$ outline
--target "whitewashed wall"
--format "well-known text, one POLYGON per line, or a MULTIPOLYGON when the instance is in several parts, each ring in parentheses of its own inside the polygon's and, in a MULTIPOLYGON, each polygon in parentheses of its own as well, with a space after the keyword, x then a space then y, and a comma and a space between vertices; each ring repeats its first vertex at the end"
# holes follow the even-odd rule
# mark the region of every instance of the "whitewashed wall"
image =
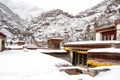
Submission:
POLYGON ((119 23, 116 27, 117 31, 117 40, 120 40, 120 25, 119 23))
POLYGON ((0 37, 0 52, 2 49, 2 39, 0 37))
POLYGON ((102 36, 101 33, 96 33, 96 41, 101 41, 102 40, 102 36))

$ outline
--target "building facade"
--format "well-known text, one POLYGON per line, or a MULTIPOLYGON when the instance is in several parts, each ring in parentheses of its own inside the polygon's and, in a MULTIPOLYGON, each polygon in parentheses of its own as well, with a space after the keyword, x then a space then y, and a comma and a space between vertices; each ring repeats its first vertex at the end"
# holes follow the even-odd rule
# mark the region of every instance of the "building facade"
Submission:
MULTIPOLYGON (((103 57, 106 57, 107 61, 108 59, 112 59, 111 56, 112 55, 114 58, 113 58, 113 62, 115 61, 114 59, 115 58, 116 54, 114 54, 114 52, 111 54, 107 53, 109 54, 108 55, 104 53, 103 53, 100 54, 96 52, 96 54, 91 54, 90 52, 88 53, 89 50, 94 49, 105 48, 109 48, 113 47, 116 48, 120 48, 120 20, 115 20, 113 24, 111 25, 104 26, 97 28, 96 29, 96 41, 87 41, 73 42, 65 43, 64 46, 65 50, 69 52, 70 56, 70 60, 73 65, 85 65, 89 66, 87 65, 91 64, 91 61, 89 61, 90 58, 97 57, 95 58, 100 57, 102 60, 102 56, 103 57), (104 56, 102 55, 104 54, 104 56), (95 56, 96 55, 98 56, 95 56)), ((108 65, 107 63, 106 65, 108 65)), ((96 66, 96 63, 95 64, 96 66)))
POLYGON ((70 58, 70 63, 71 61, 72 65, 76 65, 74 66, 79 65, 84 65, 85 66, 86 65, 87 67, 88 63, 87 65, 89 57, 88 54, 90 53, 86 52, 92 49, 107 48, 112 48, 110 47, 119 48, 120 46, 120 41, 81 41, 79 42, 73 42, 65 43, 64 45, 64 49, 69 52, 70 58))
POLYGON ((96 39, 97 41, 110 40, 120 40, 120 20, 116 20, 115 19, 114 24, 101 27, 96 29, 96 39))
POLYGON ((4 35, 4 34, 0 32, 0 51, 6 50, 5 49, 5 47, 6 35, 4 35))
POLYGON ((62 39, 58 38, 52 38, 54 39, 49 39, 48 42, 48 49, 60 49, 61 45, 62 39))

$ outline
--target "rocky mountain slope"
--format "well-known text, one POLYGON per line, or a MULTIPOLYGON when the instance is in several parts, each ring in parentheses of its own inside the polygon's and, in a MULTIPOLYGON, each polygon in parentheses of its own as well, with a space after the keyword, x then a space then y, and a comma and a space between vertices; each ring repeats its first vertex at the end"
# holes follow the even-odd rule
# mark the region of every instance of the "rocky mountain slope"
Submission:
MULTIPOLYGON (((43 13, 36 17, 32 18, 27 27, 26 29, 24 25, 22 18, 21 20, 18 15, 14 14, 9 8, 2 4, 0 6, 0 22, 1 30, 4 29, 6 30, 2 30, 6 33, 7 33, 9 27, 9 33, 16 34, 16 32, 20 32, 19 30, 25 31, 23 30, 25 30, 29 32, 29 33, 33 33, 34 39, 37 42, 45 42, 50 38, 62 38, 64 42, 71 41, 87 40, 86 38, 88 37, 88 31, 90 32, 89 39, 94 39, 93 37, 95 36, 94 31, 95 31, 94 28, 98 28, 105 25, 109 25, 113 24, 114 20, 119 19, 120 19, 120 1, 118 0, 106 0, 91 8, 86 10, 87 11, 82 12, 75 16, 68 14, 70 13, 65 12, 62 10, 56 9, 49 11, 43 13), (94 23, 97 23, 97 26, 94 26, 94 23), (88 26, 89 25, 91 26, 88 26)), ((5 1, 4 3, 6 3, 5 1)), ((35 10, 34 8, 33 10, 35 10)))
MULTIPOLYGON (((51 38, 63 38, 65 42, 68 41, 69 38, 69 41, 73 41, 77 39, 78 35, 76 35, 74 34, 78 32, 79 34, 79 30, 82 31, 83 31, 83 27, 85 27, 87 23, 88 22, 84 20, 79 18, 75 18, 74 16, 68 14, 68 13, 58 9, 56 9, 43 13, 39 16, 31 20, 31 21, 27 30, 32 32, 33 34, 34 32, 34 35, 37 41, 44 40, 51 38)), ((80 38, 80 35, 79 36, 80 38)))
POLYGON ((25 23, 26 22, 22 19, 16 14, 11 11, 8 7, 1 3, 0 4, 0 32, 4 32, 2 33, 6 34, 7 37, 10 37, 15 36, 25 29, 26 28, 25 23))
POLYGON ((115 13, 117 9, 118 10, 120 6, 120 1, 118 0, 106 0, 104 1, 99 4, 98 4, 95 6, 91 8, 86 10, 83 12, 79 13, 79 17, 82 17, 80 18, 84 17, 91 16, 98 13, 106 13, 110 14, 111 13, 115 13))
POLYGON ((58 38, 63 38, 65 42, 68 41, 73 41, 84 40, 86 32, 89 29, 91 29, 91 37, 93 37, 94 36, 94 23, 97 23, 97 26, 95 28, 98 28, 105 25, 109 25, 113 24, 114 20, 120 18, 120 1, 118 0, 105 0, 99 4, 83 12, 82 12, 75 16, 70 15, 67 13, 63 11, 58 9, 49 11, 44 13, 37 17, 31 20, 30 24, 29 25, 28 30, 29 30, 34 33, 34 35, 38 41, 44 39, 53 38, 51 37, 58 38), (90 25, 90 28, 86 26, 89 25, 90 25))
POLYGON ((115 20, 120 18, 120 0, 106 0, 97 5, 91 8, 86 10, 83 12, 79 13, 76 17, 82 18, 86 19, 90 21, 94 21, 94 17, 95 18, 97 19, 98 27, 105 25, 108 25, 113 23, 114 21, 115 20))

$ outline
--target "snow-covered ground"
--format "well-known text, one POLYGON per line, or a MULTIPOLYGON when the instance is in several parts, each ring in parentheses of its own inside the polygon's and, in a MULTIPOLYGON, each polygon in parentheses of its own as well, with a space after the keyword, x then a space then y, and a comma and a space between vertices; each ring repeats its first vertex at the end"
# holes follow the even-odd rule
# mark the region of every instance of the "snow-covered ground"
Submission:
MULTIPOLYGON (((70 63, 61 59, 57 58, 44 54, 42 54, 40 50, 29 50, 25 49, 21 50, 8 50, 1 52, 0 53, 0 80, 109 80, 120 80, 120 66, 107 67, 111 69, 110 71, 104 72, 99 73, 97 76, 93 77, 92 77, 88 75, 83 74, 77 75, 69 75, 63 71, 59 71, 60 66, 59 68, 58 66, 63 65, 71 65, 70 63)), ((101 68, 106 68, 104 67, 98 67, 101 68)), ((91 68, 94 69, 99 69, 97 68, 91 68)))
POLYGON ((7 50, 3 52, 1 52, 0 57, 0 80, 68 80, 69 76, 64 73, 59 71, 56 66, 59 65, 65 64, 72 65, 69 62, 59 59, 52 57, 48 55, 43 54, 38 51, 24 49, 22 50, 9 50, 9 51, 7 50))

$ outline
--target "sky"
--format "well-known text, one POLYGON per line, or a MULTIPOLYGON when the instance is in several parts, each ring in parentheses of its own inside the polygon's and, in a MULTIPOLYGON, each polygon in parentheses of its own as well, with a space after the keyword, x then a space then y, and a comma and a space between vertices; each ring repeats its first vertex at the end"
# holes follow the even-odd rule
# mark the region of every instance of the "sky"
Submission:
POLYGON ((85 10, 94 6, 102 1, 105 1, 103 0, 12 0, 10 1, 17 2, 22 2, 20 1, 27 3, 27 4, 36 6, 40 8, 43 8, 44 10, 59 9, 64 10, 62 11, 69 12, 71 14, 75 15, 85 10))

